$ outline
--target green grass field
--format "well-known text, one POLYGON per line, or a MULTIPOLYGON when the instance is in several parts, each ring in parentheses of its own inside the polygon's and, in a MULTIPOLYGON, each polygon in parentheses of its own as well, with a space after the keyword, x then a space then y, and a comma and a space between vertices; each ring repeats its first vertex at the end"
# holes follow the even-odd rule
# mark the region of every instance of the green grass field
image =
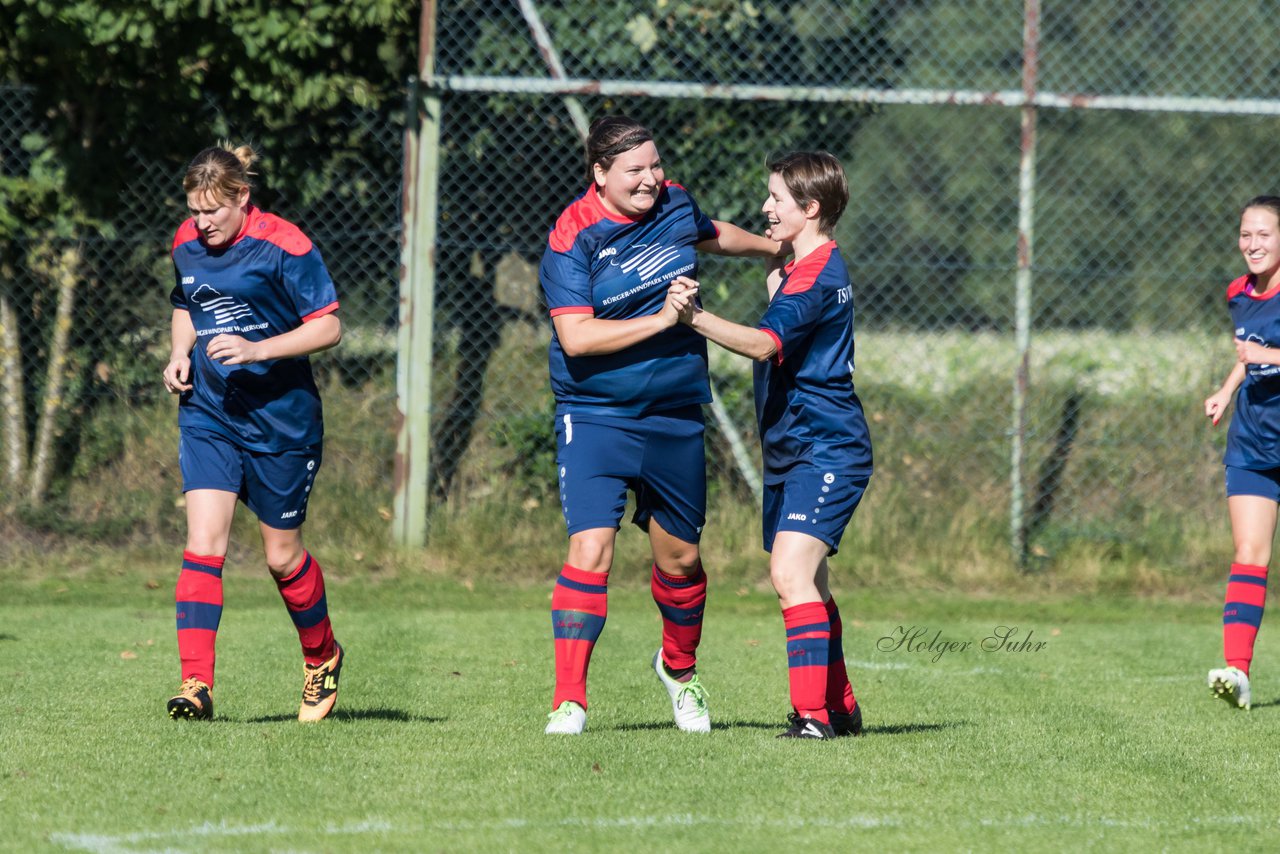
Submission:
POLYGON ((620 579, 592 669, 588 733, 579 738, 542 736, 553 676, 547 611, 550 584, 509 587, 421 580, 390 584, 334 578, 329 595, 337 632, 349 653, 338 710, 328 722, 304 727, 294 721, 301 679, 296 637, 268 579, 235 568, 228 577, 213 723, 171 722, 163 703, 179 681, 169 579, 149 585, 145 571, 25 582, 9 577, 0 611, 0 850, 94 851, 773 851, 798 845, 814 850, 1267 850, 1280 822, 1273 784, 1280 770, 1280 681, 1272 675, 1280 650, 1275 632, 1261 632, 1253 712, 1235 712, 1210 697, 1203 678, 1219 652, 1218 601, 1209 591, 1185 601, 1068 599, 1019 601, 862 589, 842 594, 847 656, 868 727, 865 737, 823 744, 776 741, 787 707, 783 630, 774 600, 755 590, 712 587, 701 659, 716 728, 705 738, 675 731, 665 694, 647 666, 661 631, 655 607, 635 580, 620 579), (894 642, 911 630, 969 647, 912 651, 894 642), (981 650, 1001 625, 1044 648, 981 650))

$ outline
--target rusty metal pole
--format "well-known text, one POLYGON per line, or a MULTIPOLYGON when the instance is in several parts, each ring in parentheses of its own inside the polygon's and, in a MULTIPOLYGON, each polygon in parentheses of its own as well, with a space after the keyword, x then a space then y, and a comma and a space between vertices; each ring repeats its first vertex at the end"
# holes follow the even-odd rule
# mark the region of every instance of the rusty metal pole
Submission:
MULTIPOLYGON (((566 74, 558 52, 544 25, 534 0, 520 0, 521 12, 534 38, 539 51, 554 80, 566 80, 566 74)), ((588 135, 590 123, 580 100, 572 95, 565 95, 564 102, 580 138, 584 144, 588 135)))
POLYGON ((431 377, 432 373, 437 214, 441 98, 434 85, 436 0, 422 0, 421 9, 418 77, 411 82, 405 136, 403 194, 402 255, 397 356, 397 443, 394 470, 394 495, 393 538, 401 546, 420 547, 426 544, 430 458, 431 377))
POLYGON ((1027 566, 1028 549, 1025 510, 1024 476, 1026 431, 1026 402, 1029 385, 1029 363, 1034 234, 1037 109, 1035 103, 1037 83, 1040 19, 1040 0, 1026 0, 1024 21, 1023 102, 1021 113, 1021 148, 1019 190, 1017 249, 1017 269, 1015 281, 1015 331, 1016 363, 1014 380, 1011 440, 1011 473, 1010 529, 1014 557, 1021 569, 1027 566))

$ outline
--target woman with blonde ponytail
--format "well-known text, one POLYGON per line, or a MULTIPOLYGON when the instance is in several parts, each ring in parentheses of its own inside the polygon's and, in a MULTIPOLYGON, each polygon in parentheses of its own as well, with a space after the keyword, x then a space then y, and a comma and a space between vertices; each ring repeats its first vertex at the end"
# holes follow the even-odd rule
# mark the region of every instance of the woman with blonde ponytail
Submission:
POLYGON ((304 661, 304 682, 298 720, 317 721, 329 714, 335 703, 344 654, 331 629, 321 567, 303 546, 301 532, 314 479, 321 463, 323 430, 321 403, 308 355, 334 346, 342 339, 335 288, 318 250, 298 227, 250 203, 252 168, 258 158, 251 146, 224 144, 201 151, 191 162, 182 183, 190 216, 179 228, 171 247, 176 280, 172 291, 171 354, 162 374, 166 390, 178 396, 179 456, 187 518, 187 538, 176 593, 177 631, 183 683, 166 707, 173 719, 210 719, 213 715, 215 641, 223 604, 221 577, 238 499, 258 517, 266 561, 300 637, 304 661))

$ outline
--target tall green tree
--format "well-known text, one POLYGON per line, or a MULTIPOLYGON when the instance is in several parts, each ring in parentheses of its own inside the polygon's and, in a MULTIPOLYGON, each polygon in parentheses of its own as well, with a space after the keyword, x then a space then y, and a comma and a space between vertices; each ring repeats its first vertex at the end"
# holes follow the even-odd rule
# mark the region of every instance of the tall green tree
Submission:
MULTIPOLYGON (((389 115, 402 109, 404 80, 416 67, 416 5, 395 0, 343 0, 339 2, 202 0, 0 0, 0 84, 22 85, 39 124, 33 131, 0 126, 0 325, 0 392, 6 393, 4 480, 11 485, 27 481, 29 498, 38 503, 50 487, 50 475, 31 481, 42 440, 40 422, 71 436, 94 366, 126 340, 128 331, 155 321, 164 308, 156 274, 163 269, 163 232, 181 217, 180 169, 196 151, 223 138, 252 141, 269 159, 260 197, 269 203, 285 189, 301 202, 343 190, 344 164, 370 158, 369 140, 347 120, 353 108, 389 115), (103 242, 114 243, 116 251, 84 252, 85 241, 100 249, 103 242), (32 354, 39 354, 46 370, 38 371, 32 354)), ((64 470, 76 448, 69 442, 60 464, 64 470)))

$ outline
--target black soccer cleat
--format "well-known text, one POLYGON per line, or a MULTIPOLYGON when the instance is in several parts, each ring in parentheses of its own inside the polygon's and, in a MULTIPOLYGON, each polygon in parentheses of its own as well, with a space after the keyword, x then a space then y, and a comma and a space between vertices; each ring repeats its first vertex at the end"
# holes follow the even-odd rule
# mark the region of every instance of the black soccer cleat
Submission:
POLYGON ((788 715, 788 721, 791 725, 789 729, 777 736, 779 738, 828 739, 834 739, 836 734, 831 725, 821 722, 809 717, 802 717, 795 713, 788 715))
POLYGON ((828 710, 832 729, 837 737, 846 736, 858 736, 862 734, 863 728, 862 713, 859 705, 856 702, 852 713, 848 714, 828 710))
POLYGON ((170 699, 167 704, 168 713, 171 719, 206 720, 213 718, 213 704, 210 686, 194 677, 184 680, 179 693, 170 699))

